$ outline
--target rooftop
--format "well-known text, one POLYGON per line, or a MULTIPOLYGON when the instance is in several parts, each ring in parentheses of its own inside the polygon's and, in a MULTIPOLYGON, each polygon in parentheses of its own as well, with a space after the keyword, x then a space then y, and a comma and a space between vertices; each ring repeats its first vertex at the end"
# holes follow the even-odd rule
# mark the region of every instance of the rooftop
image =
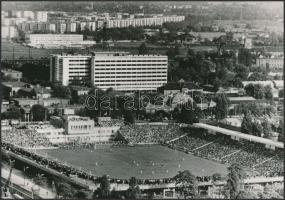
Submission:
POLYGON ((22 72, 11 69, 3 69, 0 71, 5 72, 19 73, 23 73, 22 72))
POLYGON ((2 82, 2 84, 8 87, 23 87, 28 85, 31 86, 30 84, 23 82, 19 82, 21 81, 17 82, 2 82))
POLYGON ((228 97, 228 99, 232 104, 232 102, 243 101, 255 101, 256 99, 250 96, 243 96, 241 97, 228 97))

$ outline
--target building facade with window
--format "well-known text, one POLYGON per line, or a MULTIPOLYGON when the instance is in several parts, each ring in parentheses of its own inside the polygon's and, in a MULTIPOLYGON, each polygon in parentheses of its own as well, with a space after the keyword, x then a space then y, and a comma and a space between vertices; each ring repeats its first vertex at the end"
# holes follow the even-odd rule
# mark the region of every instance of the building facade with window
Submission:
POLYGON ((167 56, 155 55, 130 55, 124 52, 117 53, 113 52, 106 53, 100 52, 101 53, 96 53, 92 56, 91 67, 91 81, 95 87, 96 86, 101 89, 105 90, 109 88, 120 91, 156 91, 157 88, 167 83, 167 70, 168 60, 167 56))
POLYGON ((75 55, 52 55, 50 59, 50 80, 54 82, 59 82, 63 85, 66 86, 73 83, 81 83, 86 81, 90 81, 91 77, 91 72, 90 74, 91 66, 91 56, 75 55))
POLYGON ((167 75, 168 57, 160 55, 131 55, 126 52, 96 52, 89 56, 87 55, 52 55, 50 62, 50 73, 51 81, 56 82, 60 82, 61 84, 66 86, 77 81, 82 82, 89 80, 95 86, 103 90, 110 88, 119 91, 133 92, 134 91, 156 91, 157 88, 167 83, 167 75))

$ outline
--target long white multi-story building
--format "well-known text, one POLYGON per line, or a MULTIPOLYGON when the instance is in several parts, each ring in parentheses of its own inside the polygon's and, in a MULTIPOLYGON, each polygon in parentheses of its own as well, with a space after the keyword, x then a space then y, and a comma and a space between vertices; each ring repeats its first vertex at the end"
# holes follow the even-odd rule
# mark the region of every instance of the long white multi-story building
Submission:
POLYGON ((52 55, 50 65, 51 72, 50 73, 51 81, 56 82, 60 82, 61 84, 66 86, 75 81, 83 82, 89 80, 95 86, 101 89, 105 90, 109 88, 120 91, 156 91, 157 88, 167 83, 167 72, 168 60, 167 56, 157 55, 131 55, 125 52, 97 52, 90 55, 52 55))
POLYGON ((56 48, 64 46, 65 47, 81 47, 85 45, 92 45, 96 43, 95 41, 83 41, 83 35, 77 34, 26 34, 26 43, 31 46, 35 47, 52 48, 56 48))
POLYGON ((155 55, 129 55, 128 53, 120 52, 122 53, 110 52, 107 53, 102 52, 96 53, 92 56, 91 67, 91 81, 93 85, 105 90, 109 88, 112 88, 119 91, 155 91, 159 87, 166 83, 167 83, 167 70, 168 60, 167 56, 155 55))

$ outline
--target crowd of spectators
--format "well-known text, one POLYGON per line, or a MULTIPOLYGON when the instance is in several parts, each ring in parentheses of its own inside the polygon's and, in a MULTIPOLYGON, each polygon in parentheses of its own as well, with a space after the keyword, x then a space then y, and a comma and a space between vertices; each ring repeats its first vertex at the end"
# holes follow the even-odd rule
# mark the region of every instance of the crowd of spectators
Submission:
MULTIPOLYGON (((266 149, 264 145, 258 144, 243 140, 239 141, 233 140, 228 136, 220 134, 212 135, 207 133, 203 131, 196 130, 194 131, 189 131, 187 136, 181 138, 169 144, 169 147, 187 152, 203 158, 210 159, 220 162, 224 164, 230 165, 234 163, 239 163, 243 167, 249 171, 255 171, 260 175, 269 177, 276 176, 284 176, 283 161, 283 156, 282 151, 278 149, 275 151, 268 149, 266 149)), ((254 174, 253 172, 248 174, 254 174)))
POLYGON ((28 148, 49 147, 51 146, 51 144, 48 139, 40 134, 38 134, 35 130, 27 129, 20 129, 14 128, 10 130, 3 130, 1 134, 2 143, 8 143, 19 146, 28 148))
MULTIPOLYGON (((247 169, 258 172, 259 174, 267 177, 278 176, 283 176, 284 172, 283 163, 284 155, 282 151, 278 149, 274 151, 267 149, 262 145, 243 140, 239 141, 233 140, 228 136, 220 134, 212 135, 201 129, 183 128, 177 124, 171 124, 165 125, 152 125, 148 124, 140 125, 131 125, 123 126, 120 130, 121 135, 131 144, 146 143, 160 143, 175 149, 181 150, 207 159, 211 159, 229 165, 234 163, 238 163, 247 169), (173 142, 169 142, 176 138, 173 142)), ((11 130, 2 131, 2 146, 7 149, 27 157, 38 163, 56 170, 68 176, 75 175, 81 178, 92 180, 96 183, 98 178, 87 172, 75 168, 59 161, 51 160, 45 157, 26 150, 20 147, 50 147, 51 144, 47 138, 38 133, 33 129, 28 129, 14 128, 11 130)), ((59 145, 60 148, 96 148, 94 144, 73 142, 72 144, 59 145)), ((161 180, 140 180, 145 183, 154 184, 159 184, 162 180, 165 184, 174 180, 169 179, 163 179, 161 180)), ((125 142, 117 141, 111 145, 125 145, 125 142)), ((110 182, 119 183, 123 180, 113 178, 110 182)), ((36 124, 29 127, 39 126, 36 124)))
POLYGON ((266 176, 268 176, 272 177, 277 176, 284 175, 284 161, 283 163, 284 157, 284 152, 282 151, 280 151, 277 155, 270 160, 261 164, 260 165, 255 167, 255 171, 256 170, 261 173, 262 173, 266 176), (280 173, 281 172, 283 173, 280 173))
POLYGON ((130 143, 132 144, 147 143, 163 143, 180 136, 184 133, 180 130, 180 126, 176 124, 160 125, 152 125, 146 124, 144 125, 129 125, 125 126, 120 129, 120 132, 125 139, 130 143))

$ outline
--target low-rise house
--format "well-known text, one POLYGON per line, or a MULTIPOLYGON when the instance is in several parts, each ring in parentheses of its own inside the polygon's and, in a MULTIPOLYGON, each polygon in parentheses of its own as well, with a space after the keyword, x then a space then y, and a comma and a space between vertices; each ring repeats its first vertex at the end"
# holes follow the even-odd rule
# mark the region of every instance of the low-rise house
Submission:
POLYGON ((3 76, 5 76, 10 78, 14 80, 20 81, 22 78, 22 72, 10 69, 4 69, 0 71, 5 75, 3 76))
POLYGON ((38 85, 27 88, 22 88, 18 91, 17 96, 22 97, 37 98, 45 98, 43 99, 51 98, 51 95, 52 91, 50 87, 43 87, 39 85, 38 85))
POLYGON ((33 88, 33 85, 27 83, 21 82, 2 82, 3 88, 3 96, 6 97, 12 97, 16 95, 18 91, 24 88, 33 88))
POLYGON ((259 84, 263 86, 267 86, 267 85, 271 86, 272 89, 274 86, 273 82, 269 80, 267 81, 242 81, 243 87, 245 87, 250 84, 256 85, 254 84, 259 84))
POLYGON ((203 88, 194 83, 190 82, 184 82, 183 80, 178 83, 174 82, 172 82, 168 83, 163 86, 157 89, 162 93, 163 91, 163 94, 167 96, 172 95, 176 95, 174 94, 181 93, 190 94, 192 92, 203 92, 203 88))
POLYGON ((64 106, 68 105, 70 101, 69 99, 51 98, 45 98, 47 99, 41 98, 36 99, 26 98, 13 98, 10 100, 12 100, 18 105, 21 107, 31 107, 36 104, 39 104, 44 106, 45 107, 51 106, 54 105, 64 106))
POLYGON ((163 111, 168 112, 173 111, 173 108, 171 106, 165 105, 154 105, 149 103, 146 107, 146 109, 145 107, 146 113, 150 113, 153 114, 158 111, 163 111))
POLYGON ((176 94, 181 92, 181 85, 178 83, 168 83, 163 86, 158 88, 158 91, 163 92, 163 94, 167 96, 176 94))
POLYGON ((81 86, 70 86, 71 92, 74 92, 77 96, 86 95, 87 95, 90 90, 90 88, 81 86))
POLYGON ((229 104, 232 105, 237 105, 243 103, 251 103, 256 102, 256 99, 254 97, 248 96, 243 96, 239 97, 227 97, 228 101, 229 104))
POLYGON ((67 105, 63 106, 59 105, 60 106, 56 105, 50 106, 47 107, 48 111, 50 114, 54 114, 56 111, 58 114, 59 115, 73 115, 75 114, 80 110, 85 108, 85 106, 81 104, 77 105, 67 105))
POLYGON ((8 110, 9 106, 10 106, 9 101, 3 100, 2 99, 1 108, 1 113, 6 112, 8 110))
POLYGON ((226 88, 220 87, 216 93, 219 94, 223 93, 227 95, 228 96, 240 96, 245 95, 245 90, 241 88, 230 87, 226 88))

